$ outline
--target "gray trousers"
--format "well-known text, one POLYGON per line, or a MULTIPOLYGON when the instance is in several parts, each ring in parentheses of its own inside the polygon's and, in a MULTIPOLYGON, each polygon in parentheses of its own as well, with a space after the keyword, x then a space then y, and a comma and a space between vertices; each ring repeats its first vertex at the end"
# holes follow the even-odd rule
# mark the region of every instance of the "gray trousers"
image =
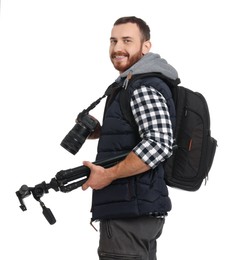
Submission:
POLYGON ((98 251, 99 259, 102 260, 113 260, 117 259, 128 260, 156 260, 156 251, 157 247, 156 243, 156 239, 161 235, 164 223, 166 218, 162 217, 145 216, 147 217, 141 217, 128 219, 112 220, 104 220, 100 222, 100 238, 98 251))

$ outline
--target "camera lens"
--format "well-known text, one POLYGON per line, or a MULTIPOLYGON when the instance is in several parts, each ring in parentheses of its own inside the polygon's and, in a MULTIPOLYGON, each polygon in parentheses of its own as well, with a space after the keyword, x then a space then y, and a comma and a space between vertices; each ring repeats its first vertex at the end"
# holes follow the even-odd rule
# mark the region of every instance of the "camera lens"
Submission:
POLYGON ((90 130, 81 124, 79 123, 77 123, 69 132, 62 141, 61 144, 61 146, 74 155, 78 152, 81 147, 90 133, 90 130))

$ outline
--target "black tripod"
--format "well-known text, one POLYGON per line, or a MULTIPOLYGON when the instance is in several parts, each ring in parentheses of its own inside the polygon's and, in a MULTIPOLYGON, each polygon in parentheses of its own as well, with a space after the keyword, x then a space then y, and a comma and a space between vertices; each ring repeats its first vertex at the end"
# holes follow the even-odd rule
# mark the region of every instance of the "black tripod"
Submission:
MULTIPOLYGON (((50 183, 43 182, 32 187, 28 187, 27 185, 22 185, 20 189, 16 193, 17 196, 20 202, 20 207, 23 211, 27 210, 23 200, 32 194, 35 199, 39 202, 43 210, 43 214, 50 224, 55 224, 56 220, 53 214, 50 209, 46 207, 44 203, 41 200, 41 198, 44 194, 49 192, 49 189, 52 189, 56 191, 60 191, 66 193, 78 188, 78 187, 82 186, 89 176, 91 170, 87 167, 82 165, 78 167, 66 170, 62 170, 57 173, 55 177, 51 179, 50 183)), ((94 164, 99 165, 105 168, 108 168, 116 164, 126 157, 128 153, 125 153, 107 160, 99 161, 94 162, 94 164)))

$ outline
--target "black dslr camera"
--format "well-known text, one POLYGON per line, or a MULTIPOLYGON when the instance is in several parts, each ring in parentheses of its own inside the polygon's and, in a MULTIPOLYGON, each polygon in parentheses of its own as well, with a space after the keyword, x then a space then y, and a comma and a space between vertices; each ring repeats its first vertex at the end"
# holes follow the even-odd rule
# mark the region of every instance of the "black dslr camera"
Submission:
POLYGON ((76 121, 76 123, 74 126, 65 137, 62 141, 60 145, 68 151, 74 155, 77 153, 89 135, 94 131, 96 127, 99 122, 91 116, 89 115, 89 111, 93 109, 97 104, 99 104, 102 99, 108 95, 106 91, 105 94, 101 97, 95 101, 87 108, 78 114, 76 121))
POLYGON ((89 115, 87 110, 84 110, 77 116, 76 123, 74 126, 65 137, 61 142, 61 146, 74 155, 77 153, 87 138, 95 129, 98 123, 98 121, 91 116, 89 115))

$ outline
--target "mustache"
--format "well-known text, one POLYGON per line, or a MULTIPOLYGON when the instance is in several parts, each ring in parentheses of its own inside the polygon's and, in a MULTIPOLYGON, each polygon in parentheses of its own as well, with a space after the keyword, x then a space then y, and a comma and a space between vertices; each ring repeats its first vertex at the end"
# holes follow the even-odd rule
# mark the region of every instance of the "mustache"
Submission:
POLYGON ((112 53, 111 57, 112 55, 112 57, 119 56, 128 56, 128 54, 124 52, 120 51, 112 53))

